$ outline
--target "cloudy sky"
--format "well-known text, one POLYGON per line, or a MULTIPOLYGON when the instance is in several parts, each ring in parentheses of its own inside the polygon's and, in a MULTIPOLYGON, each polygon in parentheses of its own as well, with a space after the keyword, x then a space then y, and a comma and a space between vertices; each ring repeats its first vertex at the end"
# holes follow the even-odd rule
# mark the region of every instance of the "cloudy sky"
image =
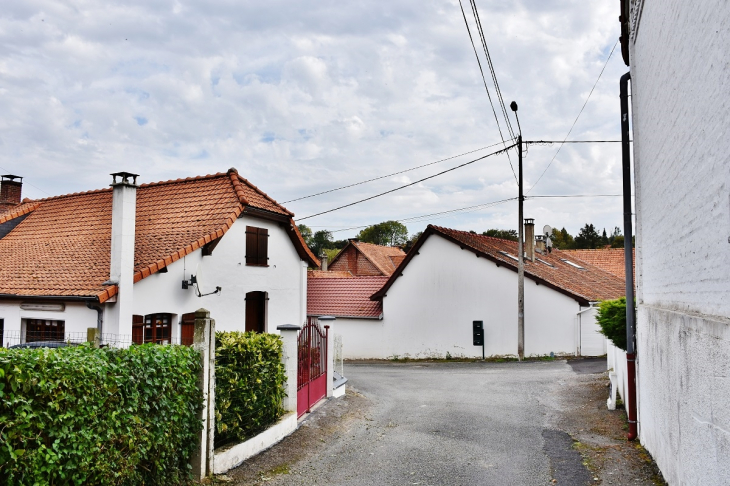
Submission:
MULTIPOLYGON (((136 172, 145 183, 217 172, 233 168, 280 202, 441 160, 502 142, 457 0, 317 1, 270 0, 265 2, 203 1, 26 0, 7 3, 0 14, 0 172, 24 176, 24 196, 35 198, 106 187, 114 170, 136 172)), ((477 0, 482 26, 505 103, 516 99, 525 140, 562 140, 567 134, 619 36, 618 2, 599 0, 477 0)), ((285 204, 309 227, 332 230, 337 239, 355 235, 359 230, 346 228, 470 207, 516 197, 518 188, 507 155, 494 156, 380 198, 317 217, 304 217, 407 184, 497 150, 496 146, 367 184, 285 204)), ((529 195, 621 194, 620 144, 565 145, 529 195)), ((525 201, 525 216, 576 233, 587 221, 609 230, 622 224, 621 198, 536 198, 525 201)), ((569 139, 576 140, 619 140, 618 79, 626 70, 617 47, 569 139)), ((511 201, 494 206, 405 221, 412 234, 430 223, 462 229, 516 228, 517 202, 511 201)), ((526 189, 533 186, 555 155, 558 145, 530 146, 523 169, 526 189)), ((465 2, 473 36, 475 23, 465 2)))

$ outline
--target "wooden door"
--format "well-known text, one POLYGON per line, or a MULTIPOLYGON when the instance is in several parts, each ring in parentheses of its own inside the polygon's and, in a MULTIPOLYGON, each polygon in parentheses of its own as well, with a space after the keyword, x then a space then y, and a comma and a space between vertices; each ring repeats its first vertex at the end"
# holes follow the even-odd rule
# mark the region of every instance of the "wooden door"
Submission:
POLYGON ((266 292, 255 291, 246 294, 246 307, 245 328, 246 332, 250 331, 262 333, 265 332, 266 306, 266 292))
POLYGON ((180 343, 183 345, 192 346, 194 339, 194 334, 195 312, 191 313, 187 313, 182 315, 181 320, 181 338, 180 343))

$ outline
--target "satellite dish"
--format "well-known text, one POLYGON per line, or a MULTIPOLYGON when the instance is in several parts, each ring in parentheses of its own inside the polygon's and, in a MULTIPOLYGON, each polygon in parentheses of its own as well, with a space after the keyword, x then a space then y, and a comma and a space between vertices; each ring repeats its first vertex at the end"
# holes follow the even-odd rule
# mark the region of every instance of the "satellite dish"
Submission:
POLYGON ((543 228, 543 234, 544 234, 549 237, 550 236, 553 234, 553 230, 550 225, 545 225, 543 228))

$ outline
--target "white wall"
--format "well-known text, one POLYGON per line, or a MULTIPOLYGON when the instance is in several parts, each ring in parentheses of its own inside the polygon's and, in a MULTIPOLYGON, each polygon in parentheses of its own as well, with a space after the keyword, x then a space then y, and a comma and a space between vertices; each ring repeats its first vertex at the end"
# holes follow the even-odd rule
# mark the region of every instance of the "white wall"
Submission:
MULTIPOLYGON (((483 349, 472 345, 472 320, 484 320, 486 356, 517 355, 517 273, 479 257, 434 234, 426 241, 384 298, 383 321, 339 319, 333 323, 333 330, 343 336, 343 353, 346 358, 387 358, 395 356, 416 358, 443 357, 448 353, 453 357, 481 357, 483 349)), ((525 285, 525 355, 576 354, 578 346, 578 318, 579 304, 571 298, 527 279, 525 285)))
POLYGON ((637 351, 639 431, 642 443, 653 455, 669 484, 730 484, 730 312, 730 142, 727 137, 730 115, 728 52, 730 48, 730 4, 724 0, 694 2, 670 0, 644 3, 631 51, 632 101, 637 227, 637 351))
MULTIPOLYGON (((245 293, 253 291, 264 291, 268 293, 267 318, 267 332, 277 333, 276 326, 283 324, 302 324, 305 318, 306 300, 306 265, 302 262, 286 232, 288 227, 270 221, 244 216, 239 218, 222 238, 211 256, 202 256, 202 250, 198 250, 171 264, 167 273, 156 273, 134 284, 133 314, 173 313, 173 338, 179 337, 179 320, 182 314, 194 311, 202 307, 208 309, 215 320, 217 330, 245 330, 245 293), (247 224, 269 230, 269 267, 245 266, 245 228, 247 224), (196 275, 202 293, 212 292, 217 285, 223 288, 221 293, 200 298, 196 296, 193 289, 181 290, 182 279, 189 279, 191 274, 196 275)), ((65 312, 21 311, 18 301, 0 301, 0 319, 5 319, 5 331, 20 330, 21 318, 64 320, 66 333, 83 332, 97 325, 97 313, 81 303, 67 302, 65 312)), ((115 303, 103 304, 106 324, 115 303)), ((105 326, 104 332, 114 332, 105 326)))
POLYGON ((596 322, 597 307, 582 308, 578 315, 580 326, 580 341, 581 345, 580 352, 581 356, 601 356, 607 354, 607 341, 604 335, 600 333, 600 327, 596 322))

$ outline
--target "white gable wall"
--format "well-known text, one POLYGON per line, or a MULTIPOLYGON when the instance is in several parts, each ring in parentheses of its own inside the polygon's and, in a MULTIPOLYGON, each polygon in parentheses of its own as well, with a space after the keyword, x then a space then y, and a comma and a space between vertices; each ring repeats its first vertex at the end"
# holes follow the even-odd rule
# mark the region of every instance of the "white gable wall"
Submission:
MULTIPOLYGON (((432 235, 425 242, 383 299, 383 320, 339 319, 332 324, 333 332, 343 335, 343 354, 347 359, 406 357, 416 358, 443 357, 448 353, 453 357, 481 357, 483 349, 472 345, 472 320, 484 320, 486 356, 517 355, 517 276, 516 272, 482 258, 437 235, 432 235)), ((527 278, 525 284, 525 355, 576 354, 580 337, 579 316, 580 306, 574 299, 542 285, 537 285, 527 278)))

